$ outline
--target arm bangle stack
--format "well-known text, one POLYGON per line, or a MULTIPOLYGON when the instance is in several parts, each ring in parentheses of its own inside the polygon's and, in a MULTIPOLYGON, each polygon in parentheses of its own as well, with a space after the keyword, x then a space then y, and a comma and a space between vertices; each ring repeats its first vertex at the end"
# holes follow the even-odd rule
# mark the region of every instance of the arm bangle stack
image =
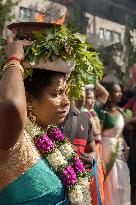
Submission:
POLYGON ((11 68, 16 68, 20 70, 23 76, 24 74, 24 69, 18 60, 12 60, 6 64, 3 68, 3 73, 4 75, 5 71, 11 68))

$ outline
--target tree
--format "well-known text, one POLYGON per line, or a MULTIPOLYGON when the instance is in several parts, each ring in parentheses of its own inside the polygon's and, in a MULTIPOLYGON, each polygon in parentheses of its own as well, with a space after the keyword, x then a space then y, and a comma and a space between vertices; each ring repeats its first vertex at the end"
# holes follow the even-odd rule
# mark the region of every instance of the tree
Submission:
POLYGON ((0 0, 0 34, 2 34, 6 21, 11 21, 12 18, 14 18, 14 16, 12 12, 13 7, 17 5, 19 1, 20 0, 4 0, 6 1, 0 0))
POLYGON ((123 78, 124 83, 128 83, 127 82, 129 79, 130 74, 131 70, 132 67, 135 62, 136 64, 136 47, 135 43, 136 41, 135 37, 136 33, 135 32, 135 28, 133 22, 133 20, 129 17, 128 16, 126 23, 125 35, 124 48, 124 63, 125 67, 124 80, 123 78))
POLYGON ((120 44, 122 43, 117 43, 106 47, 102 46, 98 49, 98 51, 100 54, 100 58, 103 63, 104 67, 104 73, 108 74, 112 74, 114 76, 120 81, 122 82, 123 78, 122 66, 123 62, 123 45, 120 44))
POLYGON ((136 62, 136 36, 136 32, 135 27, 133 23, 133 20, 129 18, 127 18, 125 30, 125 35, 124 42, 123 44, 119 43, 111 45, 107 47, 101 47, 99 50, 100 55, 104 66, 104 69, 105 73, 109 73, 112 74, 118 78, 122 83, 127 84, 130 79, 130 77, 131 69, 136 62))

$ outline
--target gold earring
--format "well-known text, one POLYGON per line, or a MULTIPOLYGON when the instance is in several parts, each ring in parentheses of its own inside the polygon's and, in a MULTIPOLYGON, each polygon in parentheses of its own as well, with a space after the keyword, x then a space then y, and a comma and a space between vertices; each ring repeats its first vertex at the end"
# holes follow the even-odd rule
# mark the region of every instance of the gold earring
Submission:
POLYGON ((27 105, 29 114, 29 118, 31 122, 35 123, 36 121, 36 117, 33 113, 33 109, 31 105, 27 105))

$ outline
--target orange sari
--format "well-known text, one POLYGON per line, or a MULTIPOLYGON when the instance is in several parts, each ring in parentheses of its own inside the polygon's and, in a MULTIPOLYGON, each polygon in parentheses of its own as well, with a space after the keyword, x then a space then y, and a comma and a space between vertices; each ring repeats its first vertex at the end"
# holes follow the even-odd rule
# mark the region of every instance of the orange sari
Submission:
MULTIPOLYGON (((101 144, 96 144, 96 148, 97 160, 97 168, 98 176, 99 190, 100 194, 101 204, 104 205, 104 170, 102 164, 100 160, 101 146, 101 144)), ((90 182, 90 188, 92 200, 92 205, 99 205, 98 194, 97 186, 96 181, 96 177, 94 176, 92 176, 90 182)))

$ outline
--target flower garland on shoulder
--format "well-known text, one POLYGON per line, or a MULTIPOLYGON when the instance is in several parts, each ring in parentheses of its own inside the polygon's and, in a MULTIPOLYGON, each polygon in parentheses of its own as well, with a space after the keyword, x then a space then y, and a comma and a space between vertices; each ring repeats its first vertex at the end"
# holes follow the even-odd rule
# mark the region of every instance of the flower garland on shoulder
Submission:
POLYGON ((57 127, 50 126, 46 135, 43 131, 43 130, 36 125, 33 125, 33 123, 29 121, 28 124, 29 124, 28 129, 26 126, 26 131, 31 135, 29 132, 33 132, 34 142, 36 146, 45 159, 47 160, 50 165, 56 172, 60 178, 61 179, 66 191, 69 201, 71 205, 80 205, 82 204, 87 205, 91 205, 90 186, 89 178, 89 174, 85 171, 85 168, 82 162, 78 156, 73 149, 69 141, 68 141, 57 127))

